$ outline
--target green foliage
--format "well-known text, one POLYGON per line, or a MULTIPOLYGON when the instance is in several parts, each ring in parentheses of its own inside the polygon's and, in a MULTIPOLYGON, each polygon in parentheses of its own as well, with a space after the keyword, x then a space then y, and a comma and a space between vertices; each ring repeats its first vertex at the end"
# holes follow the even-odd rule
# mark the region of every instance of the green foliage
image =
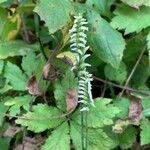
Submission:
POLYGON ((18 41, 19 40, 15 41, 9 41, 9 42, 7 41, 0 43, 0 59, 5 59, 9 57, 17 56, 21 56, 26 54, 28 51, 38 48, 38 46, 34 45, 30 45, 22 41, 18 41))
POLYGON ((150 124, 149 120, 145 119, 143 119, 141 123, 141 127, 140 125, 141 130, 142 130, 140 135, 141 139, 141 145, 149 144, 150 142, 150 133, 149 135, 150 129, 150 124))
POLYGON ((50 33, 53 33, 57 31, 57 30, 62 28, 66 23, 70 21, 70 19, 69 15, 71 12, 73 7, 72 6, 70 1, 68 0, 62 0, 64 1, 59 0, 55 1, 56 0, 47 0, 43 1, 40 1, 39 4, 37 4, 36 8, 33 10, 40 15, 42 21, 43 19, 46 23, 47 28, 48 27, 50 33), (62 16, 63 13, 63 18, 62 16))
POLYGON ((53 131, 51 135, 50 135, 46 141, 47 142, 43 145, 42 150, 47 150, 56 148, 54 149, 57 150, 70 150, 70 142, 69 131, 69 127, 67 123, 63 123, 62 125, 57 128, 57 129, 53 131))
MULTIPOLYGON (((105 134, 107 133, 104 133, 102 129, 96 128, 98 129, 91 129, 93 128, 87 130, 89 131, 88 134, 88 149, 91 150, 97 150, 101 149, 106 150, 110 150, 111 144, 111 139, 105 134)), ((76 150, 82 150, 81 143, 81 127, 75 123, 73 121, 71 124, 71 137, 76 150)))
POLYGON ((89 37, 89 43, 95 54, 106 63, 110 63, 112 67, 117 68, 118 68, 123 56, 123 52, 125 48, 125 42, 120 33, 113 29, 107 21, 100 17, 98 13, 95 11, 93 11, 88 13, 88 21, 90 26, 89 37))
POLYGON ((71 149, 80 150, 100 150, 134 149, 138 145, 140 150, 145 146, 150 150, 150 138, 149 134, 150 130, 150 88, 149 84, 150 74, 150 0, 83 0, 23 0, 19 1, 11 0, 0 0, 0 150, 16 149, 24 145, 26 149, 32 149, 27 145, 30 145, 28 138, 31 137, 35 149, 50 150, 67 150, 71 149), (94 98, 95 107, 89 106, 89 111, 80 111, 83 105, 79 96, 84 96, 88 101, 91 91, 94 98), (84 84, 78 87, 79 79, 82 83, 89 80, 88 74, 93 74, 90 78, 93 78, 92 85, 92 91, 90 85, 84 84), (75 53, 70 51, 70 39, 72 39, 77 50, 75 53), (129 81, 125 88, 129 88, 120 97, 120 93, 124 88, 124 84, 129 81), (133 125, 131 121, 137 118, 139 119, 139 124, 133 125), (73 16, 82 16, 83 21, 79 22, 73 16), (5 137, 6 133, 13 136, 10 138, 5 137), (138 105, 142 106, 142 110, 137 110, 138 105), (87 64, 91 64, 90 68, 86 68, 87 64), (83 73, 88 72, 83 79, 83 73), (13 131, 8 128, 12 125, 13 131), (68 108, 74 109, 68 112, 68 108), (16 131, 15 128, 19 128, 19 132, 16 131), (83 61, 84 57, 89 57, 83 61), (82 92, 77 94, 75 91, 82 92), (78 37, 77 33, 82 35, 78 37), (74 29, 69 32, 70 28, 74 29), (136 98, 139 102, 137 105, 136 98), (89 44, 89 48, 85 47, 89 44))
POLYGON ((23 91, 25 90, 27 80, 26 76, 22 73, 21 69, 16 65, 12 63, 8 62, 7 61, 7 65, 5 67, 5 71, 4 75, 7 80, 9 80, 10 83, 14 90, 23 91))
POLYGON ((76 88, 77 86, 77 80, 74 75, 74 73, 70 71, 70 67, 66 72, 64 76, 62 78, 57 80, 55 84, 55 89, 54 94, 57 105, 57 107, 61 110, 65 112, 66 110, 66 99, 67 93, 69 89, 76 88))
MULTIPOLYGON (((90 107, 88 112, 87 113, 88 120, 87 121, 88 127, 98 128, 99 127, 104 127, 104 126, 113 124, 113 119, 120 111, 119 109, 111 104, 109 103, 113 100, 105 98, 104 98, 99 98, 95 99, 95 107, 90 107)), ((80 124, 80 116, 78 111, 74 116, 74 120, 80 124)))
POLYGON ((116 15, 112 20, 111 25, 115 28, 120 29, 118 30, 125 29, 125 34, 128 34, 134 32, 139 32, 143 29, 148 28, 146 27, 150 26, 150 21, 149 23, 150 15, 150 11, 149 7, 143 7, 139 10, 137 10, 128 6, 124 5, 120 5, 114 12, 115 16, 116 15))
POLYGON ((28 130, 29 130, 33 131, 37 133, 37 132, 41 132, 47 129, 53 128, 58 126, 63 120, 61 117, 61 114, 58 109, 54 107, 50 107, 47 105, 42 104, 38 104, 38 105, 33 106, 33 110, 31 113, 30 111, 22 116, 22 117, 17 119, 16 122, 17 124, 21 124, 23 126, 27 126, 28 130))
POLYGON ((127 76, 127 71, 126 66, 122 61, 119 66, 119 68, 116 68, 118 69, 111 67, 113 66, 107 65, 106 64, 105 71, 105 76, 110 80, 115 81, 121 84, 125 81, 127 76))
POLYGON ((8 100, 4 103, 6 106, 10 106, 9 110, 9 114, 14 115, 20 114, 20 110, 21 106, 24 110, 28 111, 29 109, 29 104, 32 99, 33 98, 29 95, 25 95, 25 96, 16 97, 7 99, 8 100))

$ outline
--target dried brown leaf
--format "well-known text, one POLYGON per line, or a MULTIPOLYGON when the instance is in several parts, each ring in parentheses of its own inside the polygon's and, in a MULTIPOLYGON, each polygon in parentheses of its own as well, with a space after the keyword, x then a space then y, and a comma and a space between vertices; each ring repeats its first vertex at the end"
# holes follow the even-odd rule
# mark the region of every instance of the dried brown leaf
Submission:
POLYGON ((35 75, 32 75, 28 81, 27 86, 26 88, 31 95, 35 95, 38 96, 42 95, 41 90, 40 92, 39 86, 36 79, 35 75))
POLYGON ((3 136, 10 137, 14 137, 17 133, 21 131, 21 128, 16 126, 11 126, 4 132, 3 136))
POLYGON ((51 69, 51 65, 48 61, 48 64, 47 62, 43 69, 43 78, 46 79, 48 78, 50 67, 51 69))
POLYGON ((67 112, 71 112, 74 111, 77 106, 78 102, 78 97, 77 90, 73 88, 74 89, 69 89, 67 93, 66 100, 67 108, 67 112))
POLYGON ((127 94, 129 95, 129 98, 131 102, 131 104, 129 108, 129 112, 128 117, 129 119, 132 123, 137 125, 137 123, 138 125, 141 118, 142 106, 141 102, 141 98, 131 94, 132 93, 127 94))

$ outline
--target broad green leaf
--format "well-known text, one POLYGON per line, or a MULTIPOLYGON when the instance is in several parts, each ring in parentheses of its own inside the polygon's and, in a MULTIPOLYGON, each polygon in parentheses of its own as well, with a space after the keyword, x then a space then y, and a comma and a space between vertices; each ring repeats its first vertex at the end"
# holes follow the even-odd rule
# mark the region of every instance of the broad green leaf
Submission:
POLYGON ((6 2, 8 0, 0 0, 0 3, 6 2))
POLYGON ((123 59, 125 63, 130 65, 134 63, 135 65, 135 63, 139 57, 142 49, 144 48, 145 44, 145 37, 144 39, 143 35, 139 34, 138 35, 128 40, 127 41, 127 45, 125 51, 124 49, 124 54, 123 59))
POLYGON ((46 25, 48 28, 50 33, 54 33, 55 32, 59 29, 60 29, 66 24, 67 24, 68 21, 70 21, 70 17, 69 14, 70 14, 72 10, 72 6, 70 1, 68 0, 56 0, 58 1, 54 0, 40 0, 40 2, 39 2, 34 10, 37 14, 38 13, 41 18, 41 20, 44 20, 46 24, 46 25))
POLYGON ((130 6, 138 9, 139 7, 143 5, 148 6, 150 6, 150 1, 148 0, 120 0, 126 4, 130 5, 130 6))
POLYGON ((70 150, 70 140, 69 131, 69 127, 67 123, 66 122, 64 123, 53 131, 48 138, 42 148, 42 150, 70 150))
POLYGON ((9 147, 11 139, 6 137, 5 139, 5 137, 1 137, 0 140, 0 145, 1 147, 0 148, 3 150, 9 150, 9 147))
POLYGON ((141 145, 143 145, 150 144, 150 133, 149 135, 150 131, 150 121, 146 119, 143 119, 141 123, 141 127, 140 125, 141 130, 142 130, 140 134, 141 140, 141 145))
MULTIPOLYGON (((4 104, 3 100, 1 103, 0 101, 0 113, 4 113, 6 113, 9 107, 4 105, 4 104)), ((3 115, 1 114, 0 117, 0 128, 3 124, 3 120, 4 122, 5 115, 3 115)))
POLYGON ((108 136, 112 141, 111 144, 112 142, 112 148, 114 148, 118 146, 122 148, 122 149, 126 149, 131 148, 131 147, 136 140, 136 129, 133 127, 131 126, 127 128, 123 133, 119 134, 112 132, 112 131, 111 127, 108 127, 104 129, 104 130, 108 136))
POLYGON ((111 23, 112 27, 116 28, 120 30, 125 29, 125 34, 128 34, 133 32, 137 32, 137 33, 141 31, 141 30, 146 28, 150 26, 150 11, 149 7, 143 7, 139 10, 137 10, 128 6, 124 5, 121 5, 117 7, 117 8, 114 12, 115 15, 117 15, 113 18, 111 23))
POLYGON ((142 100, 143 112, 142 111, 143 116, 148 117, 150 117, 150 97, 149 96, 147 97, 142 97, 142 100))
POLYGON ((30 106, 29 106, 31 99, 32 101, 32 96, 28 95, 24 95, 26 96, 20 96, 8 99, 5 103, 6 106, 10 106, 9 110, 9 114, 14 115, 20 114, 20 110, 21 112, 20 108, 22 107, 27 111, 28 111, 30 106))
POLYGON ((110 7, 112 3, 113 5, 114 0, 100 0, 102 1, 96 0, 87 0, 86 3, 86 4, 96 10, 97 10, 102 14, 108 16, 110 12, 108 11, 110 11, 110 7))
MULTIPOLYGON (((150 69, 149 66, 149 60, 147 56, 143 56, 143 57, 140 62, 135 71, 132 77, 130 82, 130 86, 134 87, 135 88, 139 88, 143 86, 143 84, 144 86, 146 82, 149 77, 150 70, 148 69, 150 69)), ((130 69, 130 73, 133 68, 133 66, 132 66, 128 69, 130 69)))
POLYGON ((16 120, 16 123, 21 125, 23 126, 27 126, 27 129, 32 131, 37 132, 35 133, 41 132, 47 129, 53 128, 59 125, 63 120, 62 118, 61 120, 61 114, 58 110, 57 108, 53 107, 51 107, 45 104, 46 105, 42 104, 38 104, 34 106, 33 107, 32 112, 29 112, 23 115, 23 116, 16 120))
POLYGON ((17 56, 21 56, 25 55, 28 51, 32 50, 36 50, 38 47, 35 45, 30 45, 22 41, 18 41, 20 40, 16 41, 10 41, 0 42, 0 59, 5 59, 9 57, 17 56))
MULTIPOLYGON (((92 106, 90 107, 88 113, 87 111, 87 116, 88 120, 87 121, 88 127, 98 128, 99 127, 104 127, 105 125, 109 125, 113 124, 113 119, 120 111, 120 109, 116 107, 109 103, 113 100, 105 98, 98 98, 96 99, 95 100, 95 107, 92 106)), ((75 113, 73 119, 74 117, 74 121, 78 123, 79 125, 81 121, 80 120, 80 113, 79 111, 75 113)))
POLYGON ((122 149, 126 149, 131 147, 136 140, 136 129, 134 127, 130 127, 126 129, 123 133, 118 136, 119 140, 119 144, 122 149))
POLYGON ((4 75, 7 80, 9 80, 10 83, 14 90, 23 91, 25 91, 26 84, 27 80, 26 76, 22 73, 21 69, 16 65, 9 62, 8 61, 6 67, 5 65, 5 70, 4 75))
POLYGON ((54 94, 56 102, 58 108, 64 111, 66 111, 66 100, 67 92, 68 90, 73 88, 77 88, 77 79, 75 77, 73 72, 69 69, 68 69, 65 74, 62 78, 63 79, 58 79, 55 83, 55 89, 54 94))
POLYGON ((0 60, 0 75, 2 73, 4 65, 4 61, 2 60, 0 60))
POLYGON ((125 42, 120 33, 111 27, 107 21, 100 17, 100 15, 95 11, 93 11, 88 13, 88 21, 90 26, 89 37, 89 43, 91 48, 95 54, 96 55, 105 62, 108 63, 110 63, 112 67, 116 68, 120 66, 119 65, 122 59, 124 48, 125 50, 125 42))
POLYGON ((114 68, 108 64, 105 66, 105 76, 110 80, 115 81, 121 84, 124 84, 122 83, 126 80, 127 76, 127 71, 125 63, 121 62, 119 66, 119 68, 115 69, 117 68, 114 68))
POLYGON ((130 100, 127 98, 124 97, 114 100, 114 104, 113 102, 114 106, 118 107, 118 108, 122 111, 115 116, 120 119, 122 118, 122 119, 127 117, 128 115, 130 104, 130 100))
MULTIPOLYGON (((98 129, 90 129, 89 127, 88 132, 88 139, 87 137, 88 141, 88 150, 110 150, 111 148, 111 140, 102 129, 96 128, 98 129)), ((81 137, 81 126, 80 126, 73 122, 71 122, 71 138, 73 142, 73 144, 76 150, 82 150, 81 137)))
POLYGON ((27 55, 23 57, 22 61, 22 65, 21 63, 23 69, 28 76, 31 76, 32 74, 35 70, 40 62, 39 58, 36 58, 36 56, 34 52, 33 51, 29 51, 28 53, 27 51, 27 55))

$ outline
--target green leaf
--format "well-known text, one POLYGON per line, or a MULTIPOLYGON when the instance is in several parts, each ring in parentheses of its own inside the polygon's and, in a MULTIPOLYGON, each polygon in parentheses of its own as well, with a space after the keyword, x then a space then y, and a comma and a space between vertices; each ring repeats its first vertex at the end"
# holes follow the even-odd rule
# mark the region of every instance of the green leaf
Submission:
POLYGON ((114 12, 115 16, 116 15, 112 20, 111 25, 115 28, 119 29, 120 30, 125 29, 125 34, 128 34, 133 32, 137 32, 137 33, 141 31, 141 30, 146 28, 150 26, 150 21, 149 23, 150 17, 150 11, 149 7, 143 7, 139 10, 137 10, 125 5, 120 5, 114 12))
MULTIPOLYGON (((96 128, 98 129, 90 129, 89 127, 88 132, 88 139, 87 137, 88 143, 88 150, 110 150, 111 148, 111 139, 104 133, 102 129, 96 128)), ((73 142, 73 144, 76 150, 82 150, 81 137, 81 126, 80 126, 73 122, 71 122, 71 138, 73 142)))
POLYGON ((127 76, 127 71, 125 63, 121 62, 119 66, 119 68, 115 69, 117 68, 114 68, 108 64, 105 66, 105 76, 110 80, 115 81, 121 84, 124 84, 122 83, 126 80, 127 76))
POLYGON ((127 117, 128 115, 130 104, 130 100, 124 97, 120 98, 116 100, 114 100, 114 104, 113 102, 114 106, 118 107, 121 111, 121 112, 116 115, 116 117, 121 119, 122 117, 122 119, 127 117))
POLYGON ((29 112, 23 115, 23 116, 16 120, 17 125, 18 124, 21 124, 23 126, 27 126, 27 129, 33 131, 37 133, 37 132, 41 132, 47 129, 53 128, 59 125, 59 124, 64 120, 60 118, 61 114, 58 110, 57 108, 53 107, 51 107, 45 104, 46 105, 42 104, 38 104, 38 105, 33 106, 32 112, 29 112))
POLYGON ((89 12, 88 17, 88 21, 90 26, 89 37, 89 42, 90 46, 95 54, 101 59, 105 62, 110 63, 112 67, 116 68, 120 66, 119 65, 122 59, 124 48, 125 50, 125 42, 121 34, 112 28, 109 24, 109 23, 99 16, 99 14, 95 11, 91 11, 93 12, 89 12))
MULTIPOLYGON (((4 104, 3 100, 1 103, 0 101, 0 113, 6 113, 9 107, 4 105, 4 104)), ((4 115, 0 115, 0 128, 3 124, 4 118, 5 116, 4 115)))
POLYGON ((2 74, 3 69, 4 65, 4 61, 2 60, 0 60, 0 74, 2 74))
POLYGON ((119 134, 117 134, 113 132, 112 131, 111 127, 104 128, 106 129, 104 130, 112 141, 111 144, 112 142, 112 148, 114 148, 118 146, 122 147, 120 148, 122 149, 126 149, 131 148, 131 147, 136 140, 136 129, 133 127, 131 126, 127 128, 123 133, 119 134))
POLYGON ((12 86, 9 85, 9 81, 7 80, 6 80, 4 85, 1 89, 0 87, 0 94, 3 94, 7 92, 12 89, 12 86))
POLYGON ((67 123, 66 122, 64 123, 53 131, 51 135, 50 135, 46 141, 47 142, 43 145, 42 150, 70 150, 70 140, 69 131, 69 127, 67 123))
POLYGON ((114 0, 100 0, 102 1, 96 0, 87 0, 86 3, 87 5, 95 9, 96 10, 97 10, 102 14, 108 16, 110 12, 109 13, 110 9, 110 6, 113 4, 114 0))
POLYGON ((128 4, 130 6, 138 9, 139 7, 143 5, 148 6, 150 6, 150 1, 148 0, 120 0, 126 4, 128 4))
POLYGON ((6 2, 8 0, 0 0, 0 3, 6 2))
POLYGON ((43 19, 46 23, 47 28, 48 27, 50 33, 54 33, 55 32, 59 29, 60 29, 66 24, 68 24, 66 23, 71 20, 70 19, 69 13, 70 14, 72 10, 71 2, 68 0, 56 0, 58 1, 54 0, 45 0, 43 1, 41 0, 37 5, 35 9, 33 10, 37 13, 38 13, 41 18, 42 21, 43 19))
POLYGON ((150 121, 146 119, 143 119, 141 123, 141 127, 140 125, 141 130, 142 130, 140 134, 141 140, 141 145, 150 144, 150 133, 149 135, 150 131, 150 121))
POLYGON ((36 58, 36 56, 34 52, 33 51, 29 51, 26 56, 24 56, 22 60, 22 64, 21 64, 23 69, 28 76, 31 76, 32 74, 35 70, 40 62, 39 58, 36 58))
POLYGON ((55 83, 55 89, 54 94, 57 106, 57 107, 63 111, 66 111, 66 100, 67 92, 68 90, 73 88, 77 88, 77 83, 78 83, 76 78, 75 78, 74 74, 70 69, 70 67, 66 72, 62 79, 58 79, 55 83))
MULTIPOLYGON (((100 127, 104 127, 105 125, 109 125, 113 124, 113 120, 112 120, 120 111, 120 109, 116 107, 109 103, 113 100, 105 98, 98 98, 96 99, 95 100, 95 107, 92 106, 90 107, 88 113, 87 111, 87 116, 88 120, 87 121, 88 127, 92 127, 95 128, 100 127)), ((81 121, 80 120, 80 113, 79 111, 75 113, 73 119, 74 117, 74 121, 78 123, 79 125, 81 121)))
POLYGON ((0 145, 2 150, 9 150, 9 147, 11 139, 10 138, 6 138, 2 137, 4 138, 0 138, 0 145))
POLYGON ((143 112, 142 111, 143 116, 148 117, 150 117, 150 97, 149 96, 147 97, 142 97, 142 100, 143 112))
POLYGON ((35 44, 36 45, 30 45, 22 41, 18 41, 20 40, 16 41, 8 41, 0 42, 0 59, 5 59, 9 57, 17 56, 21 56, 25 55, 28 51, 33 50, 35 50, 39 47, 35 44))
POLYGON ((22 72, 18 66, 9 62, 8 61, 6 67, 5 65, 5 70, 4 75, 7 80, 9 80, 10 83, 14 90, 23 91, 25 91, 26 83, 27 79, 26 77, 22 72))
POLYGON ((119 138, 119 144, 122 149, 126 149, 131 147, 136 140, 136 131, 134 127, 130 127, 128 128, 121 134, 120 134, 118 138, 119 138))
POLYGON ((20 96, 8 99, 5 103, 6 106, 10 106, 9 113, 9 114, 14 115, 20 114, 20 110, 21 112, 20 108, 22 107, 27 111, 28 111, 30 106, 29 105, 30 101, 32 100, 32 96, 28 95, 24 95, 26 96, 20 96))

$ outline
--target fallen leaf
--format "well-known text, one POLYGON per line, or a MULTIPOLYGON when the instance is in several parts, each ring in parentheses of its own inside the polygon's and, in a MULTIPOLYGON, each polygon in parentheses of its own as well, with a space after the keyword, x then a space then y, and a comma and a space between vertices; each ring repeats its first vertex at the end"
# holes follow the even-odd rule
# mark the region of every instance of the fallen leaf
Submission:
POLYGON ((3 136, 8 137, 14 137, 17 133, 21 131, 21 128, 16 126, 11 126, 4 132, 3 136))
POLYGON ((73 88, 74 89, 69 89, 67 93, 66 100, 67 108, 67 112, 71 112, 74 111, 77 106, 78 102, 78 97, 77 90, 73 88))
POLYGON ((59 70, 55 69, 49 62, 45 64, 47 65, 44 66, 43 73, 43 79, 48 80, 53 80, 57 78, 59 74, 59 70), (50 72, 51 72, 51 73, 50 74, 50 72))
POLYGON ((39 96, 43 94, 40 92, 39 86, 36 79, 35 75, 32 75, 28 81, 27 86, 26 88, 31 95, 34 95, 39 96))
POLYGON ((128 93, 129 98, 131 102, 129 109, 129 112, 128 117, 131 122, 132 123, 136 125, 138 125, 141 118, 142 109, 144 109, 142 107, 141 98, 134 95, 130 93, 128 93))

